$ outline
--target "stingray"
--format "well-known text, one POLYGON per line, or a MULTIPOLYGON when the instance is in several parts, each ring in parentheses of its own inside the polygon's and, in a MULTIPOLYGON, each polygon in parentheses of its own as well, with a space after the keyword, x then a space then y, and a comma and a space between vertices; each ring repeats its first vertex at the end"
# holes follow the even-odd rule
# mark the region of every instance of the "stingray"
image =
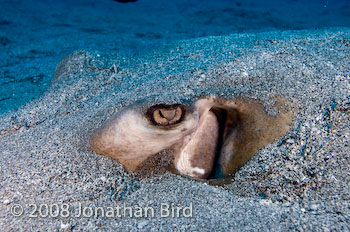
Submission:
POLYGON ((127 171, 136 172, 142 168, 147 160, 159 153, 166 150, 171 152, 171 169, 182 175, 198 179, 214 179, 228 177, 241 167, 264 146, 273 142, 287 132, 293 117, 293 113, 285 107, 287 102, 281 98, 277 99, 275 106, 279 111, 278 115, 274 116, 267 113, 261 102, 257 100, 231 99, 220 98, 213 96, 197 98, 192 105, 178 104, 155 104, 150 106, 142 102, 138 102, 119 111, 104 124, 94 132, 90 140, 90 146, 93 151, 101 155, 113 158, 122 164, 127 171))

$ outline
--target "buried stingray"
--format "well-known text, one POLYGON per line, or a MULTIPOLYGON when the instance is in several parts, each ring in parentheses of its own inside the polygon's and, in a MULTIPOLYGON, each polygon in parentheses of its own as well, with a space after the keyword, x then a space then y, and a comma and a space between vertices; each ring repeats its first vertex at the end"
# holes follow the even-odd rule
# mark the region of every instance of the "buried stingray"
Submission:
POLYGON ((276 99, 276 106, 279 111, 278 116, 272 116, 267 113, 261 103, 256 100, 247 101, 242 99, 229 100, 215 97, 200 98, 192 105, 188 106, 180 104, 158 104, 150 106, 141 103, 137 103, 123 109, 117 113, 100 128, 95 131, 90 140, 91 149, 98 154, 110 157, 120 162, 127 171, 136 172, 141 169, 148 159, 165 150, 170 150, 172 155, 171 165, 179 174, 201 179, 213 179, 226 177, 238 170, 255 154, 264 146, 276 140, 288 131, 293 116, 292 112, 287 110, 283 106, 287 103, 280 99, 276 99))

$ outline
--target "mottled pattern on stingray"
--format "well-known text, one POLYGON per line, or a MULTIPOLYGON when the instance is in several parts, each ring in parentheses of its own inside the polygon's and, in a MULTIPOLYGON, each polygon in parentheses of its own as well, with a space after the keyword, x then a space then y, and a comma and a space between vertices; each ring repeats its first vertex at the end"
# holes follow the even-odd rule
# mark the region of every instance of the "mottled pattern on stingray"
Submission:
POLYGON ((160 104, 151 106, 146 108, 138 105, 122 110, 95 132, 90 141, 91 149, 99 154, 117 159, 129 171, 137 171, 144 161, 158 153, 167 150, 172 152, 173 160, 172 166, 180 173, 191 177, 204 179, 225 177, 233 173, 243 165, 264 146, 274 141, 287 132, 293 117, 293 113, 283 107, 288 101, 276 98, 276 107, 279 111, 278 117, 269 115, 259 101, 238 99, 230 100, 213 97, 205 97, 197 100, 193 106, 186 106, 179 104, 170 105, 160 104))

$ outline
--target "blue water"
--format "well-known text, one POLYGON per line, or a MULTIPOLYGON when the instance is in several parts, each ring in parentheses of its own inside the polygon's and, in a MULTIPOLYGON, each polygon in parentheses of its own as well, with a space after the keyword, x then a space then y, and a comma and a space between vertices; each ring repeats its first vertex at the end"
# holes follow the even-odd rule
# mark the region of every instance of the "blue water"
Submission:
POLYGON ((128 56, 142 54, 174 41, 214 35, 222 35, 239 32, 253 32, 276 30, 291 30, 310 29, 314 30, 330 27, 350 27, 350 1, 346 0, 272 0, 268 1, 254 0, 174 0, 170 1, 158 0, 140 0, 130 3, 121 3, 111 0, 63 0, 59 1, 47 0, 0 0, 0 113, 15 109, 29 101, 41 95, 46 88, 58 62, 66 55, 78 49, 98 50, 104 52, 124 54, 128 56))

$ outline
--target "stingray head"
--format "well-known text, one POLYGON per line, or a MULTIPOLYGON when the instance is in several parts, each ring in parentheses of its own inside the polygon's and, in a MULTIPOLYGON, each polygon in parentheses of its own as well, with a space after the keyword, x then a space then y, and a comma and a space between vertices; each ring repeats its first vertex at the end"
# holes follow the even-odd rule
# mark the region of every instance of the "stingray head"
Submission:
POLYGON ((287 131, 293 115, 287 111, 283 111, 280 106, 280 114, 276 117, 267 114, 261 104, 257 101, 229 100, 212 97, 198 99, 193 106, 187 106, 180 104, 169 105, 165 104, 159 104, 148 107, 136 104, 119 112, 93 134, 90 143, 92 150, 99 154, 117 159, 129 171, 136 171, 141 167, 143 162, 161 151, 170 150, 173 156, 173 166, 180 174, 196 178, 207 179, 224 177, 232 173, 242 166, 261 148, 265 145, 272 142, 287 131))

